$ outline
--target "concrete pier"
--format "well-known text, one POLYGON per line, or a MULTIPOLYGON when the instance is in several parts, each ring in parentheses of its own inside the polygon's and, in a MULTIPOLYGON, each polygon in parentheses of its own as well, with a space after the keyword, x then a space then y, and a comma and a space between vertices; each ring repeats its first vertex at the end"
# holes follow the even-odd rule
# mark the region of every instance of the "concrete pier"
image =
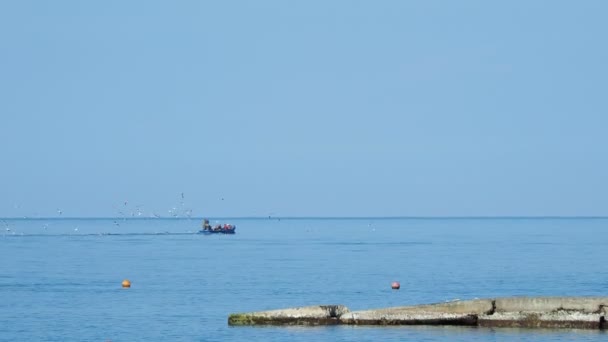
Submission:
POLYGON ((228 321, 228 325, 332 325, 339 324, 338 318, 349 310, 344 305, 319 305, 317 306, 311 306, 285 309, 235 314, 230 314, 228 321))
POLYGON ((233 314, 228 317, 228 325, 335 325, 339 324, 352 325, 457 325, 491 327, 556 328, 603 329, 608 328, 606 321, 608 314, 608 297, 515 297, 511 298, 481 299, 422 305, 385 308, 369 310, 353 311, 342 305, 322 305, 267 311, 233 314))
POLYGON ((523 297, 521 298, 499 298, 495 300, 495 309, 493 314, 478 316, 478 326, 499 327, 553 328, 605 329, 606 312, 608 308, 608 297, 545 297, 529 298, 523 297))

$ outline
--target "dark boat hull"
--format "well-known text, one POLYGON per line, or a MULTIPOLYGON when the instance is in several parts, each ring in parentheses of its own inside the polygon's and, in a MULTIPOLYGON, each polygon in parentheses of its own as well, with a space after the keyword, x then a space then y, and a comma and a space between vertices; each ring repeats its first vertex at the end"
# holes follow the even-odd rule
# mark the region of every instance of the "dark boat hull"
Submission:
POLYGON ((230 229, 212 230, 200 230, 199 229, 198 234, 208 235, 221 234, 235 234, 236 227, 234 227, 230 229))

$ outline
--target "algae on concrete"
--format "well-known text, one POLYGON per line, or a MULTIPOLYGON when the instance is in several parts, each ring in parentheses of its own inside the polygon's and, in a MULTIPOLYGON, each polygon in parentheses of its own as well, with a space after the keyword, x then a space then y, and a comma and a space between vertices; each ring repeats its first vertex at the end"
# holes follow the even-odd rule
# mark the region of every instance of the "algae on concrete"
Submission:
POLYGON ((240 314, 236 313, 238 314, 230 314, 228 320, 228 324, 231 325, 254 325, 255 321, 252 316, 245 314, 240 314))
POLYGON ((608 297, 516 297, 512 298, 482 299, 444 303, 355 311, 351 312, 343 305, 323 305, 244 313, 230 315, 228 321, 229 325, 332 325, 339 324, 362 325, 464 325, 488 327, 568 328, 595 329, 605 329, 608 304, 608 297))

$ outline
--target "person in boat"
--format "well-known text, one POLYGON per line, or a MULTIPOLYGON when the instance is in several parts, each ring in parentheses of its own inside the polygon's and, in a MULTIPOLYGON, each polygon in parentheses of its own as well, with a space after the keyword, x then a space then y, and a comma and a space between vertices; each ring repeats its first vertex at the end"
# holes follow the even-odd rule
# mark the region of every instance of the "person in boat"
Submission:
POLYGON ((213 231, 221 231, 222 228, 220 224, 218 224, 213 227, 213 231))
POLYGON ((203 230, 206 231, 211 230, 211 224, 210 226, 209 221, 208 219, 204 219, 203 222, 203 230))

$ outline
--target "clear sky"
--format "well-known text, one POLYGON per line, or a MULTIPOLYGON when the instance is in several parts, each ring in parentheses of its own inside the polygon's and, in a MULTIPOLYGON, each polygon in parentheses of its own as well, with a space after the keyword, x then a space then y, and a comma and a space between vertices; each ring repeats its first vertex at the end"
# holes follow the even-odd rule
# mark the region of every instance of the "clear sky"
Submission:
POLYGON ((193 216, 415 216, 608 215, 608 28, 607 1, 32 1, 0 1, 0 217, 58 217, 62 217, 119 216, 118 212, 165 216, 191 209, 193 216))

